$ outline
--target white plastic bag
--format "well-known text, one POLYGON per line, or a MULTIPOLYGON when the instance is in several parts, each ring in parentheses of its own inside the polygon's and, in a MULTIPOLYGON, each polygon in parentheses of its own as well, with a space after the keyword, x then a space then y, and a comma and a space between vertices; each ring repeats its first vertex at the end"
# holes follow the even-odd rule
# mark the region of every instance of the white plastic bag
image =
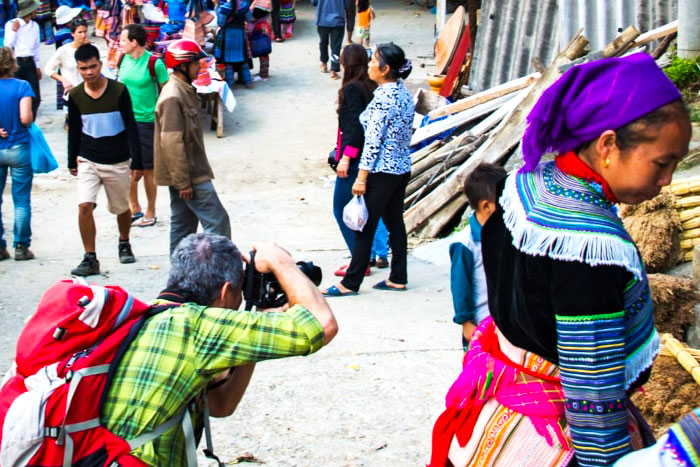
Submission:
POLYGON ((343 208, 343 220, 347 227, 353 230, 362 231, 368 220, 368 211, 363 196, 353 196, 350 202, 343 208))

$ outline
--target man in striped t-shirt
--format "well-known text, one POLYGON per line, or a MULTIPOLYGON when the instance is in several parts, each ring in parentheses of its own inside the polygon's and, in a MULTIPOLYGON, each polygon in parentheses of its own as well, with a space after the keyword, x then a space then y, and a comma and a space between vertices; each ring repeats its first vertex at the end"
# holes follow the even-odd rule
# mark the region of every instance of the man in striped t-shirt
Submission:
POLYGON ((98 50, 93 44, 86 44, 76 50, 75 57, 79 71, 84 81, 70 92, 69 101, 68 167, 72 175, 77 176, 79 201, 79 225, 85 251, 84 259, 70 274, 81 276, 99 274, 99 266, 95 245, 96 230, 93 214, 99 189, 103 184, 107 197, 108 210, 117 216, 119 235, 119 259, 121 263, 134 263, 135 259, 129 241, 131 218, 129 203, 130 177, 140 178, 142 169, 140 144, 129 93, 124 85, 101 75, 101 63, 98 50))

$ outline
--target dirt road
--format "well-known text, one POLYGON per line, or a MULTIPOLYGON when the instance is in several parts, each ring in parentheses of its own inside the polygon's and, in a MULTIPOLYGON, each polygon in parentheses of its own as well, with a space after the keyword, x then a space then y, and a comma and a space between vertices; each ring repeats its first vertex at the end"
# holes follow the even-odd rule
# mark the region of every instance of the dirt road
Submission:
MULTIPOLYGON (((459 328, 451 322, 451 305, 447 270, 410 258, 408 293, 374 291, 370 285, 388 276, 385 271, 375 271, 364 283, 359 296, 330 299, 340 325, 339 335, 330 346, 311 357, 259 363, 245 399, 234 416, 214 423, 216 450, 227 463, 248 452, 270 466, 417 466, 429 461, 431 427, 442 406, 446 390, 459 369, 461 360, 459 328)), ((300 259, 311 259, 324 268, 324 284, 331 284, 333 271, 347 260, 344 244, 331 213, 332 175, 324 160, 334 143, 336 127, 335 105, 339 83, 318 72, 318 49, 312 9, 306 1, 298 6, 294 40, 272 46, 271 78, 252 89, 234 88, 239 107, 226 117, 224 139, 207 132, 206 145, 216 177, 215 184, 232 220, 233 240, 244 250, 257 240, 274 240, 293 252, 300 259)), ((55 88, 52 80, 42 80, 43 101, 38 119, 62 167, 54 173, 35 177, 32 204, 33 249, 38 259, 24 263, 5 261, 0 264, 0 310, 4 331, 0 344, 0 367, 7 367, 13 359, 15 340, 24 320, 31 314, 42 292, 53 282, 66 276, 83 256, 78 229, 75 180, 66 171, 63 115, 55 109, 55 88)), ((98 253, 104 274, 90 279, 99 284, 120 284, 142 299, 152 299, 165 284, 167 275, 169 214, 167 190, 159 189, 157 226, 132 229, 131 239, 138 263, 122 266, 117 259, 117 235, 115 219, 106 211, 104 194, 97 209, 98 253)), ((378 17, 372 26, 372 42, 394 41, 405 49, 417 65, 420 57, 432 54, 433 16, 425 9, 396 0, 377 0, 374 5, 378 17)), ((3 221, 7 232, 13 230, 9 187, 3 195, 3 221)), ((426 72, 417 66, 411 78, 421 81, 426 72)), ((43 64, 54 48, 42 46, 43 64)))

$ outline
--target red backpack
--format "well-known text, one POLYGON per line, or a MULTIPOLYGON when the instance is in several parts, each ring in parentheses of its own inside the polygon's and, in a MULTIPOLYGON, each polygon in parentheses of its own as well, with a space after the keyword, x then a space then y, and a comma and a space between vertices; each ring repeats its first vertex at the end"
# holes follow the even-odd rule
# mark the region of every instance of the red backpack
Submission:
POLYGON ((130 451, 154 439, 175 425, 190 419, 185 408, 174 417, 151 432, 132 440, 122 439, 100 424, 100 412, 113 375, 124 353, 141 328, 145 320, 170 306, 151 307, 133 297, 120 287, 88 285, 81 279, 59 281, 42 296, 36 312, 26 324, 18 340, 15 365, 5 377, 0 390, 0 463, 3 467, 20 466, 64 467, 77 466, 145 466, 143 462, 130 455, 130 451))

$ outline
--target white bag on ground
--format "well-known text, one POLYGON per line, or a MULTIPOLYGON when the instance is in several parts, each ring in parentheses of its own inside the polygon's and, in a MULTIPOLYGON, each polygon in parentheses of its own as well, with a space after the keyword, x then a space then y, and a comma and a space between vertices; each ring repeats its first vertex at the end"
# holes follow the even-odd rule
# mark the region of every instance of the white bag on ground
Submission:
POLYGON ((368 211, 363 196, 353 196, 350 202, 343 208, 343 220, 347 227, 353 230, 360 231, 363 229, 368 220, 368 211))

